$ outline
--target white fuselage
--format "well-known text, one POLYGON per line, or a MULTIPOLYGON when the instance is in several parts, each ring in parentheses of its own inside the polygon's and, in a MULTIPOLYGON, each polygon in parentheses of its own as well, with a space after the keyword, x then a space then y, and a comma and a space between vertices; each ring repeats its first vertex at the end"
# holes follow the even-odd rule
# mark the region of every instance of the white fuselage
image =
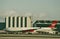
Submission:
POLYGON ((27 31, 28 34, 29 32, 26 30, 32 30, 33 28, 34 31, 29 33, 35 33, 41 32, 45 32, 49 33, 54 34, 57 32, 52 29, 53 28, 45 27, 40 28, 38 27, 25 27, 27 28, 24 27, 22 28, 6 28, 6 31, 12 31, 10 32, 17 31, 23 31, 21 32, 26 31, 27 31), (38 31, 39 32, 37 32, 37 31, 38 31))
POLYGON ((52 33, 52 34, 56 32, 56 30, 55 32, 52 28, 46 27, 42 27, 42 28, 35 30, 41 32, 45 32, 52 33))
POLYGON ((25 27, 21 28, 6 28, 7 31, 20 31, 29 30, 34 29, 38 29, 38 27, 25 27))

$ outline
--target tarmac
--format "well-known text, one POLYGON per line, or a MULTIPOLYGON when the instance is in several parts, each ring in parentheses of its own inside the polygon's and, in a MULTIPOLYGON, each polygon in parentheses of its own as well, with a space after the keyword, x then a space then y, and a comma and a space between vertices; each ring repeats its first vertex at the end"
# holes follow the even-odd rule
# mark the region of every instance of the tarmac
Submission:
POLYGON ((42 37, 44 38, 38 37, 0 37, 0 39, 60 39, 60 38, 46 38, 42 37))
POLYGON ((60 35, 45 35, 37 34, 39 35, 35 34, 31 35, 32 34, 0 34, 0 39, 60 39, 60 35))
POLYGON ((45 34, 47 35, 42 34, 44 35, 40 34, 0 34, 0 37, 40 37, 49 38, 47 37, 52 38, 60 38, 60 35, 49 35, 45 34))

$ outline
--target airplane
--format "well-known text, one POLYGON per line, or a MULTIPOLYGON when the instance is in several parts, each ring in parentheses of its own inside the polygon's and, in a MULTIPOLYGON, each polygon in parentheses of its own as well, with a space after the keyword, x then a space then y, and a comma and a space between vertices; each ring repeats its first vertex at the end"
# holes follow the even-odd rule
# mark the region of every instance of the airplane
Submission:
POLYGON ((30 34, 34 33, 47 32, 53 34, 55 34, 57 32, 52 29, 55 29, 55 27, 58 21, 54 20, 50 26, 48 27, 40 27, 42 28, 38 27, 28 27, 16 28, 17 27, 11 28, 6 28, 5 30, 9 32, 18 32, 27 33, 25 32, 30 33, 32 33, 30 34))
POLYGON ((58 21, 56 20, 52 21, 52 24, 47 27, 40 27, 40 29, 35 30, 40 33, 42 32, 43 34, 44 32, 47 33, 54 34, 58 34, 58 31, 55 31, 58 29, 56 28, 55 27, 58 21))
POLYGON ((33 31, 38 29, 38 27, 24 27, 20 28, 6 28, 5 31, 10 32, 16 33, 14 32, 20 33, 18 32, 23 33, 27 33, 28 34, 33 32, 35 32, 33 31))

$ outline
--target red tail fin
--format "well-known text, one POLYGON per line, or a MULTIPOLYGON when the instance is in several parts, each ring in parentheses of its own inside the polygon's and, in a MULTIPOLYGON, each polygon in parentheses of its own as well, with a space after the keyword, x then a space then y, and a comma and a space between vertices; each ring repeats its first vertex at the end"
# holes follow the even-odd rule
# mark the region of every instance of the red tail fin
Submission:
POLYGON ((56 28, 55 27, 58 21, 54 20, 50 26, 48 27, 52 28, 56 28))

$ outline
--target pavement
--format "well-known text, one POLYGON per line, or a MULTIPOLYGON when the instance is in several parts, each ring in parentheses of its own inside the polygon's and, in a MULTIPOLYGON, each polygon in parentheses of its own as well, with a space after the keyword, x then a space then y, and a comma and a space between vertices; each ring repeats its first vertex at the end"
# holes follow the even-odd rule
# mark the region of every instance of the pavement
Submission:
POLYGON ((60 35, 46 35, 38 34, 39 35, 35 34, 31 35, 33 34, 0 34, 0 37, 36 37, 47 38, 60 38, 60 35))
POLYGON ((60 38, 47 38, 35 37, 0 37, 0 39, 60 39, 60 38))

